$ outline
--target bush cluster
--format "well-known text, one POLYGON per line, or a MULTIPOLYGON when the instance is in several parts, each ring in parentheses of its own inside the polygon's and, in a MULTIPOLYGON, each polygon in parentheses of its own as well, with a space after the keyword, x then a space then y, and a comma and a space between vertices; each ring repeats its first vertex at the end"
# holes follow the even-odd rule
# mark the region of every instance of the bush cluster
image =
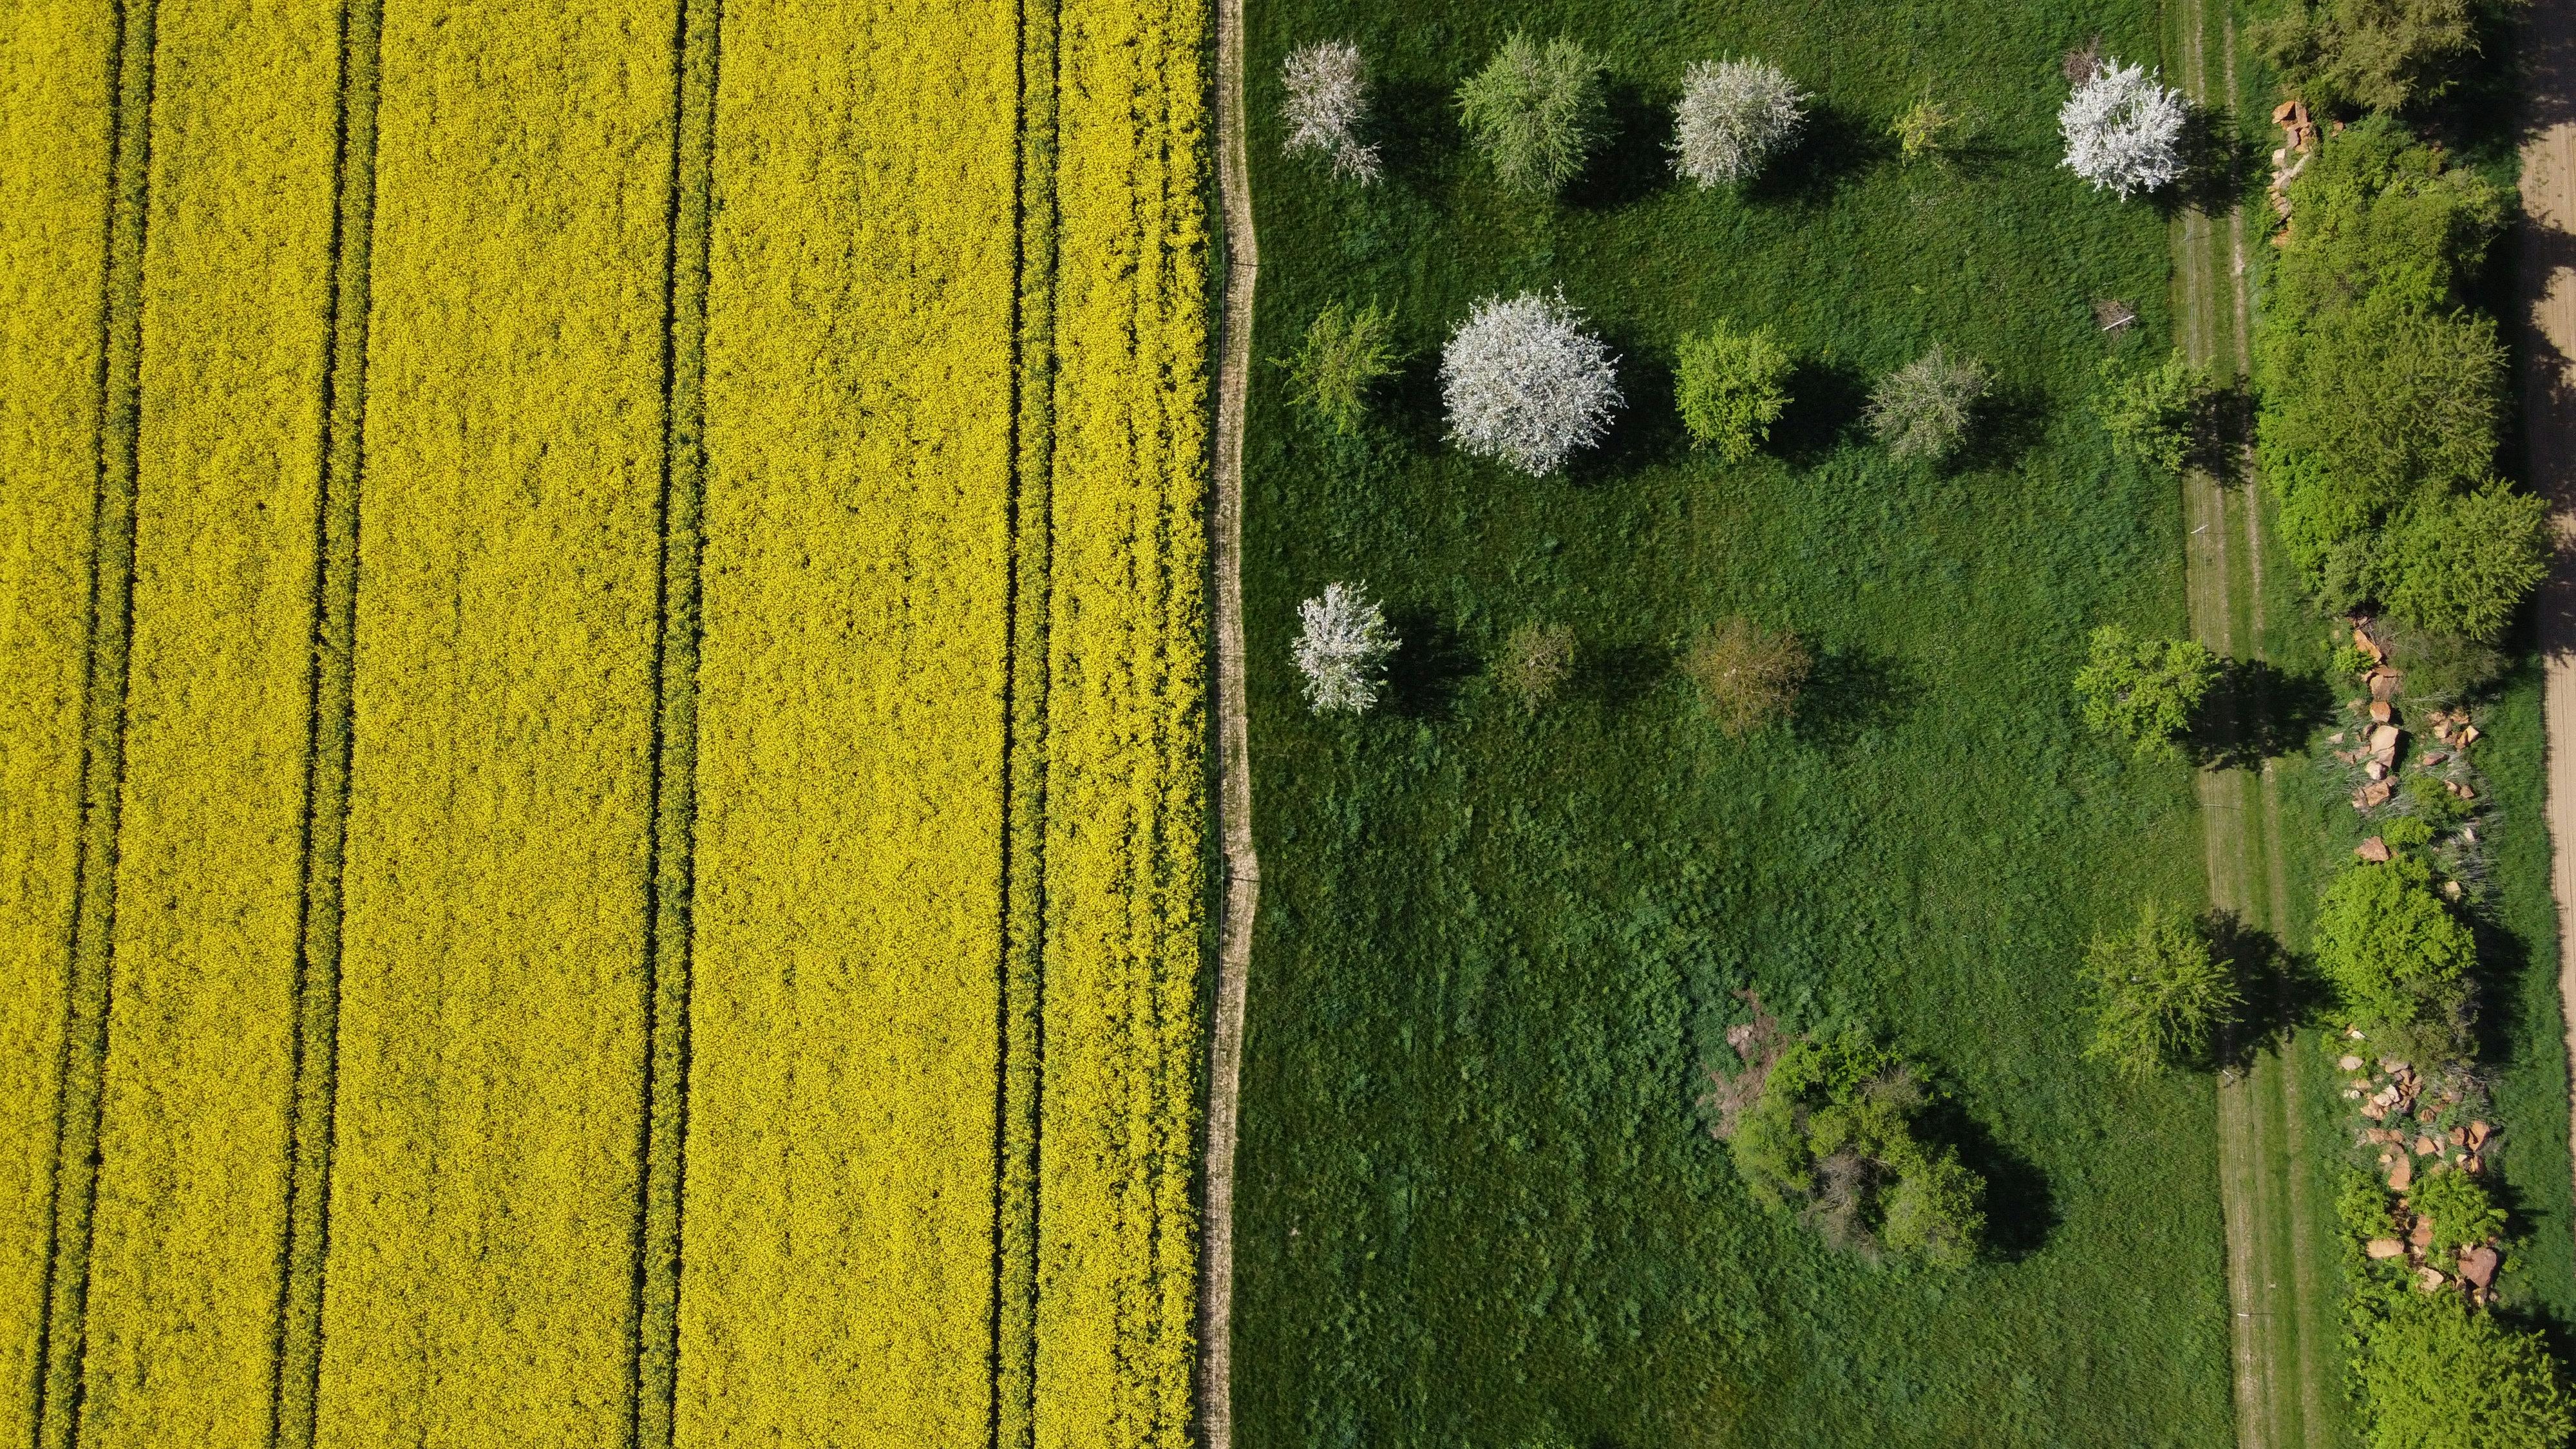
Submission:
POLYGON ((1794 364, 1766 326, 1743 332, 1721 322, 1706 332, 1686 339, 1679 348, 1675 377, 1677 407, 1693 445, 1710 447, 1726 462, 1741 462, 1753 456, 1790 400, 1785 386, 1794 364))
POLYGON ((1954 1147, 1928 1141, 1919 1131, 1920 1118, 1935 1096, 1916 1068, 1891 1051, 1855 1034, 1829 1041, 1801 1040, 1784 1051, 1769 1071, 1760 1096, 1729 1137, 1733 1159, 1758 1201, 1801 1208, 1837 1247, 1914 1256, 1941 1265, 1959 1265, 1974 1259, 1984 1239, 1983 1179, 1960 1161, 1954 1147))
POLYGON ((2339 610, 2376 604, 2397 621, 2437 634, 2489 642, 2499 637, 2546 567, 2545 503, 2494 478, 2508 377, 2494 321, 2466 307, 2465 288, 2504 221, 2504 197, 2475 174, 2451 168, 2391 120, 2373 117, 2326 141, 2291 189, 2294 224, 2282 253, 2262 355, 2258 436, 2265 476, 2281 490, 2281 538, 2324 606, 2339 610))
POLYGON ((2475 949, 2473 934, 2436 890, 2431 866, 2409 852, 2385 862, 2353 864, 2327 888, 2312 934, 2316 961, 2347 1022, 2361 1029, 2378 1050, 2428 1066, 2462 1059, 2467 1049, 2467 1007, 2475 949))

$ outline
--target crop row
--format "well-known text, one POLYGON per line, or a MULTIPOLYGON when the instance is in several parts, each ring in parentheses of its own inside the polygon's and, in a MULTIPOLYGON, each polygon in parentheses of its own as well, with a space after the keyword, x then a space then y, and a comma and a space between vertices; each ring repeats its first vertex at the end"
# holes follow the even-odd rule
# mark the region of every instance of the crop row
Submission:
POLYGON ((162 7, 157 23, 151 185, 142 282, 143 337, 131 684, 127 700, 125 800, 118 839, 116 962, 82 1371, 82 1444, 257 1443, 270 1421, 277 1250, 283 1238, 293 1069, 312 587, 331 262, 338 18, 329 8, 220 3, 162 7))
POLYGON ((106 0, 10 6, 0 27, 0 110, 9 116, 11 143, 0 155, 0 479, 0 729, 0 957, 12 963, 0 1009, 0 1282, 0 1432, 23 1444, 34 1436, 46 1295, 60 1059, 80 817, 81 740, 102 339, 101 324, 114 76, 115 10, 106 0))
POLYGON ((676 1421, 678 1443, 982 1443, 989 1414, 1001 797, 1009 546, 1014 40, 1009 6, 957 5, 900 13, 805 0, 737 0, 724 10, 706 349, 707 472, 688 1116, 676 1421))
POLYGON ((1197 1228, 1192 1194, 1200 1033, 1197 988, 1205 947, 1205 360, 1206 354, 1204 12, 1192 4, 1073 0, 1058 11, 1055 355, 1046 881, 1035 1439, 1039 1447, 1180 1445, 1189 1421, 1197 1228))
POLYGON ((407 1442, 622 1443, 630 1432, 635 1228, 640 1194, 649 779, 673 10, 666 4, 510 2, 390 6, 381 36, 366 448, 328 1263, 315 1442, 333 1447, 407 1442))

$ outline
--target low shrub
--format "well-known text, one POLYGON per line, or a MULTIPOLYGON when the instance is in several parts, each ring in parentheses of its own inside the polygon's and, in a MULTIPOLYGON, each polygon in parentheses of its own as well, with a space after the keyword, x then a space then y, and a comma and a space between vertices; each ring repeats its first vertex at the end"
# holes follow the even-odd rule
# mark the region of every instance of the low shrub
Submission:
POLYGON ((1795 633, 1769 631, 1740 616, 1727 618, 1704 632, 1693 644, 1683 660, 1684 671, 1699 685, 1706 706, 1729 737, 1739 737, 1788 716, 1812 668, 1812 656, 1795 633))
POLYGON ((1559 624, 1534 622, 1521 625, 1507 638, 1497 670, 1498 682, 1524 714, 1534 715, 1552 702, 1572 672, 1577 644, 1572 628, 1559 624))
POLYGON ((1947 458, 1964 442, 1975 419, 1975 410, 1989 392, 1992 376, 1978 360, 1951 357, 1938 343, 1929 352, 1884 377, 1873 391, 1864 415, 1872 432, 1897 458, 1918 457, 1937 462, 1947 458))
POLYGON ((1290 374, 1292 403, 1306 409, 1341 435, 1356 433, 1365 418, 1369 389, 1396 371, 1402 356, 1393 343, 1394 313, 1374 301, 1354 313, 1338 302, 1328 305, 1310 325, 1301 349, 1292 357, 1273 360, 1290 374))
POLYGON ((1729 1141, 1735 1163, 1758 1202, 1801 1209, 1835 1246, 1871 1253, 1885 1250, 1952 1267, 1973 1260, 1984 1238, 1983 1179, 1960 1162, 1953 1147, 1931 1144, 1918 1135, 1918 1118, 1935 1097, 1913 1065, 1862 1036, 1848 1035, 1829 1041, 1802 1040, 1788 1047, 1771 1066, 1758 1099, 1738 1120, 1729 1141))

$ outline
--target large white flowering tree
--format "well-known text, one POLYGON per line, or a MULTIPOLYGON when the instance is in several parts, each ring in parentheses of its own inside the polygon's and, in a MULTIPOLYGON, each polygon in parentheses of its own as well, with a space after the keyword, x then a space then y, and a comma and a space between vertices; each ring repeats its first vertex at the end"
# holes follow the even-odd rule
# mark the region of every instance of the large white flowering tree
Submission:
POLYGON ((1385 662, 1398 645, 1377 604, 1368 597, 1365 583, 1328 583, 1322 595, 1300 604, 1302 631, 1293 646, 1293 659, 1303 679, 1307 700, 1316 714, 1365 713, 1377 703, 1385 662))
POLYGON ((1334 172, 1368 184, 1381 174, 1378 147, 1361 141, 1360 128, 1367 108, 1367 82, 1363 58, 1356 45, 1340 41, 1317 41, 1291 52, 1282 66, 1287 97, 1283 113, 1291 134, 1283 149, 1290 155, 1313 153, 1328 161, 1334 172))
POLYGON ((2060 125, 2068 149, 2064 164, 2099 188, 2110 189, 2123 199, 2139 193, 2152 192, 2181 179, 2185 169, 2183 145, 2187 116, 2185 99, 2139 65, 2122 66, 2113 58, 2096 69, 2091 78, 2078 84, 2061 109, 2060 125))
POLYGON ((1440 372, 1451 437, 1470 454, 1503 461, 1536 478, 1559 470, 1575 450, 1599 442, 1621 402, 1615 371, 1616 358, 1602 341, 1583 330, 1581 316, 1562 297, 1527 293, 1511 299, 1491 298, 1477 305, 1448 341, 1440 372))
POLYGON ((1682 96, 1676 107, 1675 164, 1680 174, 1705 188, 1749 180, 1794 137, 1803 121, 1808 99, 1779 68, 1758 60, 1731 60, 1693 63, 1684 73, 1682 96))

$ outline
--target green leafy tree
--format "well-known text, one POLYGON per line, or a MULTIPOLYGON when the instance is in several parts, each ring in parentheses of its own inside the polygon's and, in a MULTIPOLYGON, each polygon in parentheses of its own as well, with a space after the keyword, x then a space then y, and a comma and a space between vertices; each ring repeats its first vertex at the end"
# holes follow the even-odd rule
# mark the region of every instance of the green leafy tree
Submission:
POLYGON ((2416 1182, 2408 1197, 2413 1208, 2433 1221, 2431 1249, 2446 1253, 2487 1242, 2501 1233, 2507 1218, 2478 1178, 2461 1171, 2446 1168, 2433 1171, 2416 1182))
POLYGON ((1794 365, 1766 326, 1741 332, 1721 322, 1705 333, 1686 339, 1679 348, 1676 382, 1677 406, 1694 445, 1711 447, 1728 463, 1748 460, 1767 439, 1770 425, 1780 417, 1789 399, 1785 385, 1794 365))
POLYGON ((2170 473, 2182 473, 2190 459, 2196 433, 2216 393, 2205 369, 2193 368, 2178 347, 2161 364, 2146 368, 2126 368, 2117 359, 2105 357, 2101 364, 2102 389, 2095 396, 2095 407, 2118 452, 2170 473))
POLYGON ((2119 625, 2103 625, 2091 635, 2088 662, 2074 677, 2082 717, 2088 726, 2126 741, 2140 758, 2181 759, 2180 738, 2190 729, 2195 713, 2220 675, 2220 660, 2205 646, 2193 640, 2137 638, 2119 625))
POLYGON ((1981 1249, 1985 1233, 1982 1178, 1960 1162, 1954 1148, 1927 1142, 1917 1133, 1917 1118, 1933 1097, 1914 1068, 1894 1052, 1856 1033, 1828 1040, 1803 1039, 1786 1049, 1771 1068, 1758 1100, 1742 1115, 1729 1142, 1737 1166, 1758 1202, 1801 1208, 1835 1245, 1867 1252, 1890 1251, 1945 1265, 1965 1264, 1981 1249))
POLYGON ((2508 1330, 2487 1312, 2473 1311, 2449 1295, 2426 1297, 2408 1295, 2364 1329, 2355 1378, 2361 1389, 2370 1449, 2563 1449, 2576 1423, 2561 1375, 2538 1333, 2508 1330))
POLYGON ((2386 533, 2385 583, 2378 591, 2392 616, 2419 628, 2487 645, 2502 636, 2520 602, 2547 574, 2549 543, 2546 501, 2494 481, 2472 491, 2445 495, 2420 503, 2386 533))
POLYGON ((1574 179, 1606 131, 1605 63, 1574 40, 1560 37, 1541 44, 1515 31, 1487 67, 1461 86, 1457 99, 1466 131, 1510 189, 1533 194, 1554 194, 1574 179))
POLYGON ((2328 110, 2359 108, 2390 113, 2444 94, 2477 54, 2480 20, 2520 6, 2495 0, 2294 0, 2283 14, 2253 27, 2248 38, 2311 103, 2328 110))
POLYGON ((2096 999, 2096 1031, 2087 1055, 2107 1062, 2126 1077, 2143 1078, 2162 1069, 2204 1059, 2220 1030, 2237 1017, 2243 1003, 2233 962, 2217 958, 2211 939, 2198 923, 2156 901, 2144 904, 2137 926, 2131 932, 2095 939, 2088 951, 2084 970, 2096 999))
POLYGON ((1373 301, 1354 313, 1338 301, 1327 306, 1311 323, 1302 347, 1294 356, 1274 361, 1290 373, 1292 403, 1309 410, 1338 434, 1356 434, 1365 418, 1368 393, 1377 383, 1395 372, 1403 357, 1393 343, 1394 313, 1373 301))
POLYGON ((2315 959, 2349 1019, 2379 1040, 2392 1030, 2418 1051, 2457 1050, 2456 1024, 2465 1005, 2468 975, 2475 962, 2474 935, 2435 890, 2430 866, 2417 856, 2401 855, 2385 863, 2359 863, 2345 869, 2327 888, 2313 931, 2315 959))

